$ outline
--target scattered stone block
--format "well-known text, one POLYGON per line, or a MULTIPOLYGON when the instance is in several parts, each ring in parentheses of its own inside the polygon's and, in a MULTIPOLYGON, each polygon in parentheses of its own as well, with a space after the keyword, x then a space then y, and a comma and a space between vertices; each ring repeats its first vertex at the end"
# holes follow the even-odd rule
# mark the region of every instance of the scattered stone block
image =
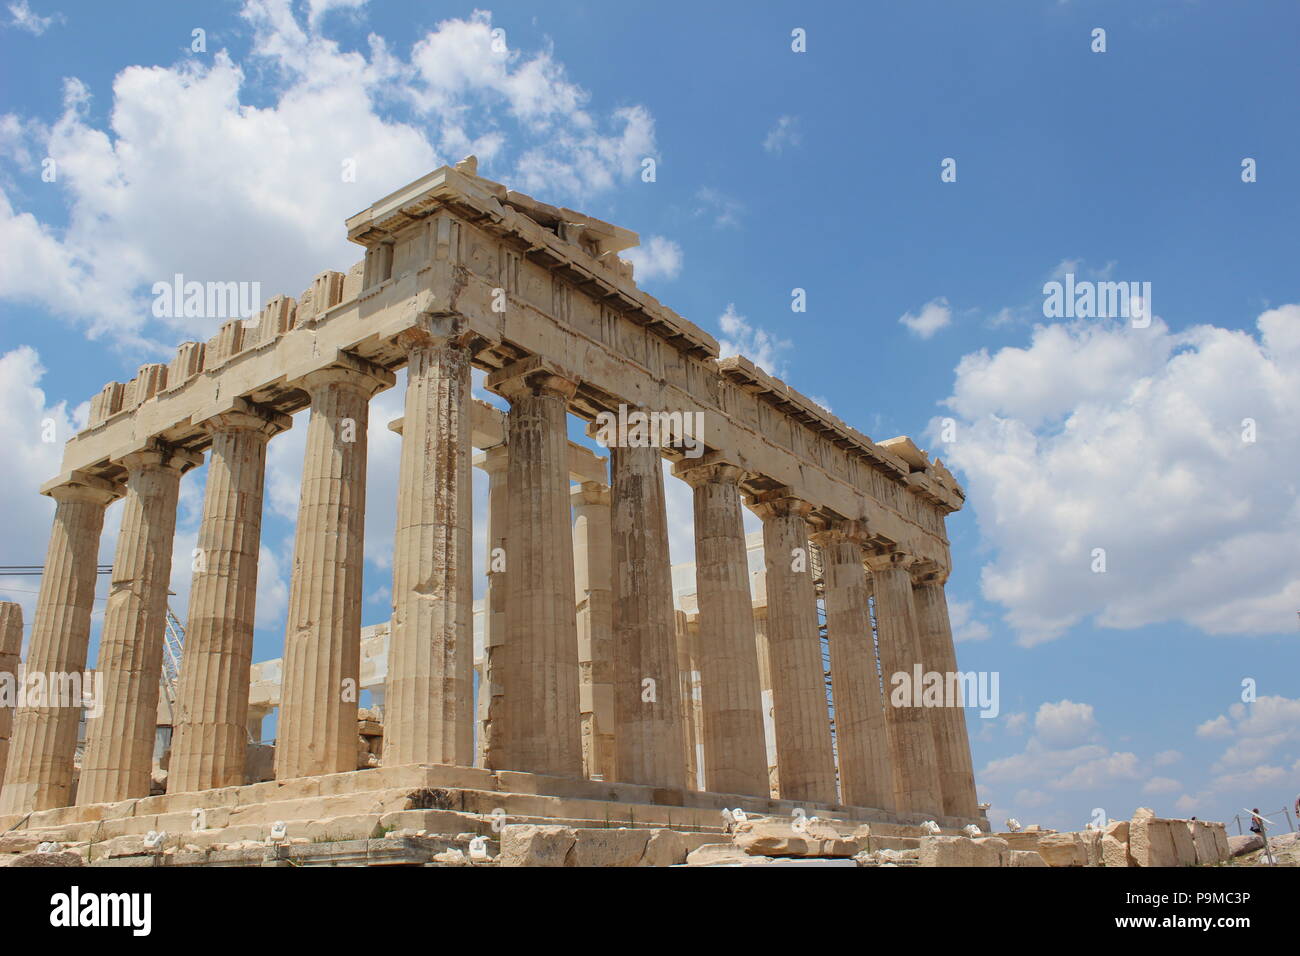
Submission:
POLYGON ((1049 865, 1037 851, 1029 850, 1008 850, 1008 865, 1012 867, 1046 867, 1049 865))
POLYGON ((637 866, 642 860, 651 832, 646 829, 584 829, 573 830, 575 842, 565 861, 565 866, 578 867, 622 867, 637 866))
POLYGON ((1185 821, 1156 818, 1154 812, 1147 808, 1139 808, 1130 822, 1129 848, 1131 856, 1137 866, 1154 867, 1195 865, 1196 853, 1185 821))
POLYGON ((1103 829, 1099 846, 1101 857, 1101 865, 1109 867, 1128 867, 1136 865, 1129 854, 1129 820, 1111 822, 1103 829))
POLYGON ((564 866, 567 857, 576 840, 574 830, 568 827, 525 824, 509 824, 501 829, 501 850, 497 862, 502 866, 564 866))
POLYGON ((1251 833, 1243 835, 1227 837, 1228 853, 1233 858, 1264 849, 1264 838, 1258 834, 1251 833))
POLYGON ((770 858, 751 855, 732 843, 713 843, 700 846, 690 852, 686 859, 686 864, 690 866, 740 865, 770 864, 770 858))
POLYGON ((68 850, 48 853, 30 852, 17 855, 9 862, 8 867, 78 867, 85 866, 86 862, 78 853, 68 850))
POLYGON ((1221 822, 1189 820, 1187 826, 1197 865, 1212 865, 1222 862, 1230 857, 1225 828, 1221 822))
POLYGON ((1088 854, 1082 835, 1074 832, 1044 834, 1038 841, 1037 852, 1049 866, 1060 867, 1087 866, 1088 854))

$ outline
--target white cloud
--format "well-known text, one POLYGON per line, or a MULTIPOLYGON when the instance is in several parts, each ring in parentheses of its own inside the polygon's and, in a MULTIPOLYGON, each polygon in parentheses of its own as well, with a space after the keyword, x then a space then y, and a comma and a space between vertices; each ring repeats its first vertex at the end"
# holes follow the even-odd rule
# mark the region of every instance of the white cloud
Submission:
POLYGON ((781 376, 781 365, 777 357, 792 346, 788 340, 779 339, 765 330, 751 324, 747 318, 737 313, 733 303, 729 303, 719 319, 722 337, 719 341, 720 354, 724 357, 739 354, 749 359, 756 365, 772 375, 781 376))
POLYGON ((774 125, 767 134, 763 142, 763 149, 769 153, 780 155, 788 147, 798 147, 802 142, 802 136, 799 118, 794 116, 784 115, 779 117, 774 125))
MULTIPOLYGON (((1089 616, 1102 626, 1127 629, 1174 619, 1217 634, 1289 633, 1300 605, 1300 580, 1294 573, 1294 544, 1300 525, 1300 305, 1287 305, 1260 315, 1259 336, 1205 325, 1174 334, 1158 317, 1147 330, 1103 321, 1038 326, 1028 347, 968 354, 959 363, 949 406, 958 417, 957 440, 943 444, 944 461, 960 470, 984 540, 996 556, 981 572, 984 598, 1000 603, 1024 646, 1055 638, 1089 616), (1093 573, 1095 547, 1105 549, 1106 573, 1093 573), (1256 441, 1243 441, 1245 420, 1254 422, 1256 441)), ((938 418, 930 424, 932 438, 942 431, 938 418)))
POLYGON ((662 236, 651 236, 641 245, 622 252, 620 256, 633 264, 635 280, 640 283, 662 278, 668 280, 676 279, 682 269, 683 255, 679 244, 662 236))
POLYGON ((330 11, 335 9, 358 10, 365 6, 368 0, 308 0, 308 24, 314 27, 318 25, 323 16, 330 11))
MULTIPOLYGON (((74 416, 64 403, 49 404, 39 384, 45 373, 39 354, 29 346, 20 346, 0 355, 0 447, 5 448, 5 467, 0 470, 0 500, 6 501, 3 554, 0 565, 44 565, 54 507, 53 501, 37 494, 38 487, 58 472, 63 445, 74 432, 74 416), (52 435, 52 443, 42 440, 52 435)), ((40 576, 0 577, 0 600, 13 601, 23 606, 25 624, 31 624, 40 576)))
POLYGON ((1169 766, 1180 761, 1183 755, 1179 751, 1170 749, 1157 753, 1153 758, 1153 764, 1157 767, 1162 767, 1169 766))
POLYGON ((1078 746, 1090 740, 1098 730, 1093 708, 1090 704, 1062 700, 1056 703, 1046 702, 1041 705, 1035 717, 1035 730, 1038 737, 1044 744, 1055 749, 1061 749, 1078 746))
POLYGON ((220 49, 203 61, 185 59, 170 67, 126 66, 115 78, 108 108, 90 113, 90 91, 76 78, 65 81, 63 114, 50 126, 11 116, 0 121, 0 149, 19 164, 47 154, 59 164, 57 181, 68 210, 66 227, 43 222, 15 206, 15 197, 0 190, 0 241, 15 253, 0 264, 0 298, 29 302, 143 355, 164 358, 179 339, 204 339, 214 333, 219 320, 152 320, 148 308, 151 283, 180 272, 189 279, 259 281, 266 297, 282 292, 295 295, 323 268, 347 269, 361 254, 344 236, 343 220, 380 196, 444 163, 476 151, 484 172, 555 199, 588 197, 634 175, 641 157, 654 151, 654 121, 641 106, 625 106, 601 117, 585 107, 589 96, 546 51, 495 53, 488 13, 444 21, 415 42, 408 60, 391 53, 382 38, 372 36, 367 52, 345 51, 317 29, 320 19, 339 2, 314 2, 302 23, 287 0, 247 0, 241 14, 252 34, 252 53, 244 64, 220 49), (355 181, 344 181, 344 163, 355 169, 355 181), (95 124, 100 114, 110 117, 107 128, 95 124))
POLYGON ((1229 744, 1213 768, 1217 772, 1234 772, 1242 768, 1266 763, 1279 749, 1289 745, 1300 745, 1300 699, 1266 695, 1250 703, 1234 703, 1225 715, 1221 715, 1198 726, 1196 732, 1199 737, 1228 740, 1229 744))
POLYGON ((738 227, 745 208, 742 202, 726 195, 711 187, 702 187, 694 194, 698 204, 694 211, 694 216, 710 219, 716 228, 738 227))
POLYGON ((42 17, 31 10, 27 0, 18 0, 8 4, 8 10, 13 18, 8 25, 25 31, 35 36, 40 36, 56 21, 63 22, 62 14, 54 14, 50 16, 42 17))
POLYGON ((1142 794, 1160 795, 1178 792, 1182 789, 1181 783, 1174 779, 1166 777, 1152 777, 1142 786, 1142 794))
POLYGON ((991 630, 984 622, 977 619, 974 615, 974 607, 972 602, 950 599, 948 603, 950 619, 954 642, 973 642, 985 640, 991 636, 991 630))
POLYGON ((951 321, 951 310, 946 298, 938 297, 925 304, 917 315, 907 311, 898 321, 914 334, 924 340, 929 339, 941 329, 949 325, 951 321))

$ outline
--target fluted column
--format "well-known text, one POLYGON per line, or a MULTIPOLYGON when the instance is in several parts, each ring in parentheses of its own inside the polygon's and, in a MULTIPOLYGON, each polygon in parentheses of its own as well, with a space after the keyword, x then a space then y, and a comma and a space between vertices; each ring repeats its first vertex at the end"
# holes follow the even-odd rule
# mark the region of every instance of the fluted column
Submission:
POLYGON ((707 783, 703 775, 702 759, 703 755, 701 698, 698 663, 699 631, 697 622, 692 623, 684 611, 675 611, 676 658, 679 681, 681 708, 683 723, 683 747, 686 785, 688 789, 699 791, 706 789, 707 783))
POLYGON ((150 795, 167 602, 180 478, 184 471, 201 463, 202 457, 154 442, 148 449, 126 455, 121 461, 127 472, 127 486, 97 660, 97 692, 102 699, 102 715, 87 721, 86 745, 77 793, 77 805, 105 803, 150 795))
POLYGON ((23 618, 21 605, 5 601, 0 603, 0 691, 3 695, 0 699, 0 785, 3 784, 10 741, 12 735, 14 714, 18 684, 17 674, 22 642, 23 618))
POLYGON ((474 762, 472 518, 470 351, 451 326, 441 327, 435 322, 431 327, 406 330, 396 340, 408 352, 407 381, 394 542, 393 611, 388 659, 384 735, 384 764, 394 766, 417 763, 469 766, 474 762))
MULTIPOLYGON (((97 572, 97 556, 106 506, 123 493, 122 487, 92 476, 75 473, 70 481, 44 490, 57 504, 27 653, 25 674, 43 676, 47 682, 60 676, 80 680, 85 671, 97 572)), ((16 712, 8 764, 0 794, 0 815, 24 813, 69 805, 82 700, 48 699, 42 702, 27 701, 16 712)))
POLYGON ((870 588, 863 561, 861 538, 853 525, 829 529, 812 536, 822 553, 825 582, 824 596, 836 721, 841 797, 845 805, 893 810, 894 806, 893 775, 885 723, 884 705, 874 649, 868 601, 870 588))
POLYGON ((696 600, 699 611, 699 641, 705 775, 709 791, 767 797, 769 791, 757 649, 739 483, 744 473, 741 468, 710 453, 700 460, 683 459, 673 470, 693 488, 696 580, 696 600))
POLYGON ((613 604, 615 699, 618 774, 620 781, 683 790, 687 780, 681 754, 685 745, 676 650, 675 624, 662 465, 659 449, 651 445, 618 444, 611 449, 611 482, 613 553, 613 604))
POLYGON ((754 609, 755 642, 759 665, 760 694, 763 710, 765 755, 767 767, 768 795, 773 798, 779 797, 780 792, 776 742, 776 736, 769 646, 767 636, 767 599, 764 585, 764 593, 756 598, 754 609))
POLYGON ((589 777, 599 776, 603 780, 615 780, 616 741, 614 709, 613 618, 611 583, 612 558, 611 501, 609 487, 595 482, 585 481, 571 489, 574 521, 575 584, 584 772, 589 777))
MULTIPOLYGON (((935 745, 939 781, 945 815, 976 818, 978 811, 971 752, 962 702, 945 702, 945 706, 928 709, 935 745)), ((948 675, 957 674, 957 662, 944 586, 945 573, 935 572, 923 575, 913 585, 913 597, 918 623, 921 656, 926 669, 943 674, 947 683, 948 675)))
POLYGON ((578 384, 539 360, 527 359, 489 375, 486 385, 511 401, 507 422, 509 457, 507 485, 507 593, 505 642, 492 659, 492 679, 502 690, 500 713, 492 715, 487 767, 575 777, 582 775, 574 573, 568 466, 567 407, 578 384))
POLYGON ((810 567, 807 518, 812 506, 780 489, 751 498, 751 505, 762 519, 768 604, 767 634, 777 742, 778 772, 782 799, 836 804, 836 782, 827 701, 821 657, 815 593, 810 567))
POLYGON ((243 785, 248 737, 247 720, 267 443, 270 437, 291 426, 290 417, 240 401, 234 409, 203 422, 213 438, 206 480, 203 516, 197 540, 198 556, 191 586, 183 662, 178 689, 177 712, 168 777, 169 794, 243 785))
POLYGON ((391 372, 343 352, 338 365, 306 374, 300 385, 310 396, 311 413, 306 442, 289 602, 275 762, 276 779, 355 770, 357 757, 356 718, 360 663, 360 629, 369 400, 374 393, 395 383, 391 372))
POLYGON ((499 682, 494 676, 494 659, 500 655, 504 644, 507 595, 506 574, 508 511, 507 485, 509 445, 503 443, 487 449, 475 458, 475 464, 488 474, 485 564, 487 583, 484 597, 483 660, 479 677, 477 708, 478 730, 476 746, 476 765, 485 766, 495 718, 499 718, 503 704, 499 692, 499 682))
POLYGON ((895 805, 898 812, 941 815, 943 811, 934 740, 929 717, 919 699, 920 688, 908 701, 897 702, 893 699, 898 675, 905 675, 907 682, 912 682, 915 665, 922 662, 916 612, 914 607, 908 555, 896 551, 868 555, 866 560, 871 572, 875 599, 879 655, 886 699, 886 726, 894 772, 895 805))

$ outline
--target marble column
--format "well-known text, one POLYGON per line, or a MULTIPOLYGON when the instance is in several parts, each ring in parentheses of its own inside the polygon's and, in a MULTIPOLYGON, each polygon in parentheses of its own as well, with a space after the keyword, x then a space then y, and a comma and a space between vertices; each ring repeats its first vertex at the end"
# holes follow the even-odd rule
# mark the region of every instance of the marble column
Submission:
POLYGON ((474 762, 472 520, 471 352, 450 327, 434 327, 403 331, 396 340, 408 352, 407 379, 394 544, 393 610, 385 697, 384 764, 392 766, 419 763, 471 766, 474 762))
POLYGON ((0 693, 4 694, 0 702, 0 785, 4 780, 18 688, 18 667, 22 644, 23 618, 21 605, 3 600, 0 604, 0 693))
POLYGON ((703 755, 701 694, 698 664, 699 653, 699 635, 698 622, 692 622, 684 611, 675 611, 676 660, 679 679, 679 696, 683 718, 683 748, 687 789, 701 791, 707 788, 702 761, 703 755))
MULTIPOLYGON (((943 810, 946 815, 973 818, 979 815, 964 707, 958 702, 945 702, 945 706, 928 709, 934 739, 943 810)), ((921 656, 926 669, 944 675, 946 687, 949 675, 956 674, 958 669, 944 585, 945 572, 934 572, 922 575, 913 585, 913 599, 918 621, 921 656)))
MULTIPOLYGON (((106 506, 124 492, 120 486, 93 476, 75 473, 68 481, 43 490, 57 502, 24 671, 28 676, 44 674, 47 684, 52 680, 80 682, 86 670, 89 637, 97 574, 97 557, 106 506)), ((82 705, 80 692, 75 701, 47 698, 42 701, 26 701, 16 712, 8 764, 0 794, 0 815, 17 814, 71 805, 75 753, 82 705)))
POLYGON ((751 499, 751 506, 762 519, 768 604, 767 636, 777 742, 778 772, 782 799, 833 804, 837 802, 836 779, 820 645, 815 592, 812 579, 807 520, 812 506, 780 488, 751 499))
POLYGON ((869 607, 870 587, 863 561, 862 538, 851 523, 815 534, 814 541, 822 551, 825 580, 824 596, 836 720, 841 796, 845 805, 892 810, 894 806, 893 774, 885 722, 885 712, 875 653, 869 607))
POLYGON ((711 453, 698 460, 684 459, 673 470, 693 488, 696 575, 705 775, 712 792, 767 796, 769 791, 757 649, 739 483, 744 473, 740 467, 711 453))
POLYGON ((77 794, 78 806, 149 796, 155 745, 167 601, 180 479, 183 472, 201 463, 201 457, 153 441, 147 449, 125 455, 121 462, 127 471, 126 493, 98 653, 96 694, 102 701, 102 714, 87 721, 86 742, 77 794))
POLYGON ((615 780, 616 741, 614 709, 613 618, 611 579, 612 558, 611 501, 609 487, 595 482, 585 481, 572 488, 574 548, 581 714, 584 769, 586 776, 607 780, 615 780))
POLYGON ((507 595, 506 568, 508 507, 507 488, 508 464, 508 445, 503 443, 487 449, 475 457, 475 464, 488 474, 485 564, 487 581, 483 604, 483 658, 479 676, 477 707, 478 729, 476 745, 476 765, 485 766, 491 738, 494 717, 499 717, 504 703, 500 697, 498 680, 494 677, 493 662, 504 646, 507 595))
POLYGON ((672 789, 685 789, 687 776, 681 756, 685 743, 676 650, 674 609, 661 455, 657 446, 627 443, 611 447, 611 485, 613 552, 612 575, 617 766, 619 781, 672 789))
POLYGON ((902 675, 910 683, 913 679, 915 665, 922 662, 917 616, 914 608, 908 555, 895 551, 867 555, 874 591, 880 662, 886 698, 886 726, 894 772, 895 807, 899 813, 942 815, 942 803, 934 741, 929 715, 921 704, 919 687, 904 700, 894 700, 903 687, 895 681, 902 675))
POLYGON ((486 386, 510 400, 506 437, 510 448, 507 483, 507 596, 505 642, 492 659, 492 679, 501 689, 501 713, 492 715, 487 767, 580 778, 582 769, 574 573, 568 462, 567 409, 578 383, 532 357, 488 375, 486 386))
POLYGON ((360 631, 369 402, 374 393, 395 383, 393 374, 349 353, 340 353, 339 364, 307 374, 301 381, 311 405, 304 460, 289 601, 275 763, 276 779, 356 770, 357 763, 357 702, 360 691, 360 631))
POLYGON ((764 582, 763 594, 757 595, 753 609, 757 656, 759 664, 760 695, 763 711, 765 753, 767 768, 768 796, 775 799, 780 796, 779 769, 777 762, 776 733, 770 661, 770 651, 767 636, 767 603, 764 577, 759 580, 764 582))
POLYGON ((190 593, 183 662, 177 696, 177 712, 168 777, 168 793, 198 791, 244 784, 248 735, 247 723, 267 441, 291 425, 291 417, 240 400, 234 409, 203 422, 212 437, 202 521, 197 540, 198 553, 190 593))

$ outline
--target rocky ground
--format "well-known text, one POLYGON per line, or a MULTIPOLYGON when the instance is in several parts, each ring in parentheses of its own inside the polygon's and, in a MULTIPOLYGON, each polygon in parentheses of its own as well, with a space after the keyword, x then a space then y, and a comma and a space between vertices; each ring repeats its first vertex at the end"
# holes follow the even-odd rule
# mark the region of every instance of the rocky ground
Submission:
MULTIPOLYGON (((1229 842, 1235 853, 1240 852, 1240 856, 1236 856, 1223 865, 1236 866, 1266 866, 1270 864, 1265 855, 1261 838, 1253 835, 1240 837, 1230 837, 1229 842)), ((1300 866, 1300 831, 1274 836, 1270 835, 1269 842, 1276 865, 1295 867, 1300 866)))

